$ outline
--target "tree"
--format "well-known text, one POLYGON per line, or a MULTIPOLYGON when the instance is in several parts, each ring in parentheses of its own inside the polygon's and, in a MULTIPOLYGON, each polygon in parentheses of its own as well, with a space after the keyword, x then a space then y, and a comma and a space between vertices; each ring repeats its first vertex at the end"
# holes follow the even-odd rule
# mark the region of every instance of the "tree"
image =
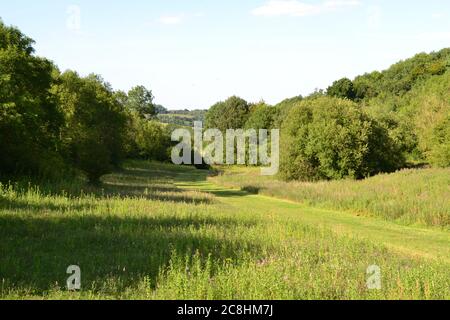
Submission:
POLYGON ((381 172, 389 172, 401 167, 404 161, 394 142, 390 138, 386 129, 368 116, 354 103, 345 99, 325 97, 304 100, 291 110, 282 128, 281 153, 281 175, 286 179, 314 180, 327 179, 362 178, 381 172))
POLYGON ((245 125, 245 129, 253 129, 257 130, 262 129, 272 129, 274 125, 276 118, 277 118, 279 109, 268 105, 263 102, 250 106, 251 111, 248 119, 245 125))
POLYGON ((155 105, 155 114, 167 114, 168 112, 168 111, 164 106, 160 105, 155 105))
POLYGON ((412 90, 416 86, 421 84, 433 77, 442 75, 450 69, 450 47, 436 52, 432 52, 428 54, 424 53, 420 53, 409 59, 396 63, 386 70, 378 72, 367 73, 356 78, 353 83, 355 88, 357 99, 361 100, 374 98, 380 95, 386 95, 403 96, 412 90))
POLYGON ((341 98, 345 98, 351 100, 355 100, 356 96, 356 95, 353 83, 350 79, 346 78, 344 78, 334 82, 332 86, 328 87, 327 91, 327 95, 329 96, 341 98))
POLYGON ((292 98, 286 99, 279 103, 275 106, 276 110, 276 114, 273 125, 273 128, 279 129, 281 128, 283 123, 287 117, 289 113, 297 104, 303 100, 303 98, 301 95, 292 98))
POLYGON ((366 98, 370 99, 376 97, 379 93, 379 87, 378 83, 380 82, 383 77, 382 73, 376 71, 371 73, 367 73, 364 75, 356 77, 353 83, 355 94, 356 100, 362 100, 366 98))
POLYGON ((73 71, 67 71, 58 77, 58 84, 54 86, 53 91, 58 98, 59 104, 64 112, 66 125, 61 135, 64 151, 69 161, 77 168, 83 171, 91 183, 98 184, 101 176, 110 172, 113 167, 118 167, 122 158, 126 123, 126 116, 123 109, 109 85, 105 83, 101 77, 94 75, 83 78, 73 71))
POLYGON ((409 101, 410 107, 415 114, 413 118, 415 125, 415 131, 418 141, 418 147, 427 162, 437 167, 450 167, 450 71, 439 77, 432 78, 421 86, 414 89, 411 93, 411 97, 409 101))
POLYGON ((207 128, 211 128, 218 129, 224 132, 228 129, 239 129, 244 127, 247 120, 249 116, 249 104, 244 100, 236 96, 232 96, 223 102, 219 102, 212 106, 207 113, 205 118, 206 126, 207 128))
POLYGON ((153 103, 154 97, 151 91, 147 89, 143 86, 136 86, 129 91, 128 94, 127 104, 126 105, 128 109, 136 112, 143 118, 149 119, 155 116, 156 112, 155 107, 153 103))
POLYGON ((134 154, 139 157, 147 160, 166 161, 170 160, 170 149, 173 144, 171 140, 171 134, 172 128, 157 121, 141 119, 137 114, 132 114, 131 117, 130 138, 131 136, 136 149, 134 154))
POLYGON ((56 67, 48 60, 34 56, 33 40, 22 34, 18 29, 5 26, 0 20, 0 151, 0 173, 7 174, 13 174, 20 173, 47 176, 58 174, 65 168, 61 158, 58 154, 58 134, 63 122, 63 118, 57 107, 54 98, 49 91, 54 81, 53 77, 56 67))

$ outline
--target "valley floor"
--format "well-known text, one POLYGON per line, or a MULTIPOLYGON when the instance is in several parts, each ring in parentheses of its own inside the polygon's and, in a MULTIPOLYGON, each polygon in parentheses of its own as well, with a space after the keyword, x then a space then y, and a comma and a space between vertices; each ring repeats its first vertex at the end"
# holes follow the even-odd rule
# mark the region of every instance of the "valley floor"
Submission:
POLYGON ((450 299, 450 233, 444 229, 403 225, 382 219, 311 207, 296 202, 258 195, 219 185, 203 171, 163 164, 130 161, 124 171, 108 176, 102 189, 87 188, 80 182, 57 186, 28 187, 21 190, 19 186, 2 186, 0 196, 0 298, 9 299, 244 299, 450 299), (66 271, 71 264, 81 268, 81 292, 69 292, 65 289, 66 271), (371 289, 366 284, 374 276, 366 273, 373 265, 380 269, 381 290, 371 289))

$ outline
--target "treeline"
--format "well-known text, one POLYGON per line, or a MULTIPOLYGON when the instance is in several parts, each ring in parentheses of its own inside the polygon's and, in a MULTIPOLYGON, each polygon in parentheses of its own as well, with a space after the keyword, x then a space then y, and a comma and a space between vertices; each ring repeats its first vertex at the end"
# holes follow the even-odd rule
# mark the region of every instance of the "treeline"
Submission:
POLYGON ((232 97, 211 107, 206 116, 206 127, 223 129, 242 128, 264 129, 281 128, 281 176, 288 180, 309 180, 354 178, 358 179, 384 172, 392 172, 412 164, 427 164, 438 167, 450 167, 450 48, 429 54, 423 53, 405 61, 397 63, 387 70, 358 76, 354 80, 342 79, 335 82, 326 90, 319 90, 307 97, 295 97, 284 101, 275 106, 271 106, 264 103, 250 104, 238 97, 232 97))
POLYGON ((0 177, 4 178, 20 175, 32 175, 44 177, 56 177, 83 171, 91 183, 98 183, 101 176, 120 166, 121 161, 127 157, 140 157, 159 160, 167 160, 171 143, 169 133, 170 129, 155 120, 156 111, 154 106, 152 93, 143 86, 137 86, 127 93, 114 91, 100 76, 94 75, 83 77, 72 71, 61 73, 51 61, 34 55, 33 40, 27 37, 16 28, 5 26, 0 20, 0 177))
POLYGON ((170 111, 161 106, 158 106, 157 117, 160 122, 173 125, 189 127, 191 128, 194 126, 194 122, 198 121, 200 122, 204 122, 207 110, 170 110, 170 111))
POLYGON ((52 177, 83 172, 92 183, 98 183, 101 176, 119 167, 124 158, 139 158, 169 161, 172 144, 170 136, 175 125, 191 125, 194 120, 205 120, 205 128, 218 128, 224 132, 228 129, 281 129, 281 176, 287 180, 298 179, 304 180, 362 178, 382 172, 391 172, 413 163, 425 163, 440 167, 450 167, 450 48, 429 54, 421 54, 396 64, 387 70, 363 75, 352 79, 342 79, 335 82, 326 90, 317 91, 307 97, 297 96, 272 106, 263 102, 251 103, 235 96, 214 105, 207 111, 181 111, 175 114, 153 103, 154 98, 151 91, 140 85, 127 92, 116 91, 98 75, 83 77, 72 71, 61 72, 52 62, 34 54, 33 41, 15 28, 6 26, 0 20, 0 175, 2 179, 19 175, 52 177), (170 118, 164 125, 157 116, 170 118), (183 119, 183 123, 176 122, 177 117, 183 119))

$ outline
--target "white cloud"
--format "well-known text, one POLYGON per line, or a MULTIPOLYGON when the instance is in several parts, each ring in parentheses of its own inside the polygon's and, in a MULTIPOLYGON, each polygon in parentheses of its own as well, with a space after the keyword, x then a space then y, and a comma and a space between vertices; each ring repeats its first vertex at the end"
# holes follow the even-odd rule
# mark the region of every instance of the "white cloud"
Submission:
POLYGON ((252 10, 251 14, 258 16, 283 16, 283 15, 300 17, 305 16, 315 15, 336 10, 341 8, 357 6, 362 3, 358 0, 330 0, 316 4, 309 4, 295 0, 271 0, 262 6, 252 10))
POLYGON ((178 15, 176 16, 162 16, 157 20, 161 23, 167 25, 174 25, 181 24, 183 21, 183 15, 178 15))

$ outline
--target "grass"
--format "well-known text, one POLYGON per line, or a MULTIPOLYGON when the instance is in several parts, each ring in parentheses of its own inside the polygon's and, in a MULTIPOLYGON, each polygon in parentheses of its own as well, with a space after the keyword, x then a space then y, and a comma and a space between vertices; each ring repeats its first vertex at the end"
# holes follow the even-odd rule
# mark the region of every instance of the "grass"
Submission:
POLYGON ((273 197, 290 200, 314 207, 351 212, 352 214, 374 217, 378 217, 406 225, 433 226, 450 230, 450 169, 435 169, 405 170, 392 174, 384 174, 360 181, 349 180, 311 183, 301 182, 284 182, 272 177, 266 177, 260 176, 258 168, 249 168, 235 167, 230 169, 226 169, 221 176, 214 178, 213 182, 223 185, 273 197))
POLYGON ((85 187, 83 180, 36 186, 11 185, 2 186, 0 194, 0 298, 5 299, 450 299, 450 237, 446 231, 406 227, 388 222, 322 210, 215 185, 208 181, 206 173, 185 167, 135 161, 127 163, 125 170, 106 177, 102 188, 85 187), (79 265, 82 273, 82 291, 69 293, 65 288, 67 266, 79 265), (366 270, 369 265, 379 265, 382 272, 382 290, 368 290, 366 270))

